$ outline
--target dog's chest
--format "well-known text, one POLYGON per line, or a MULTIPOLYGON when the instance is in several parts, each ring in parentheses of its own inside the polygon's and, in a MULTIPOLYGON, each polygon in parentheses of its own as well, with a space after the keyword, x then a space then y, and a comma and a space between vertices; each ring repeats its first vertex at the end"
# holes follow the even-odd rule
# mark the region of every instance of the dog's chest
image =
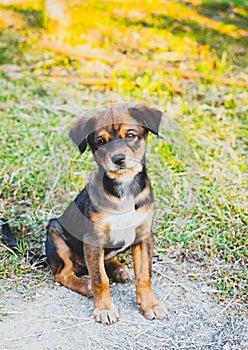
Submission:
POLYGON ((145 221, 149 226, 150 218, 152 214, 150 211, 139 211, 135 210, 134 201, 132 200, 126 200, 118 206, 118 210, 109 211, 105 214, 103 219, 101 225, 105 230, 104 234, 105 238, 105 248, 114 249, 115 251, 114 255, 126 249, 134 243, 136 239, 136 229, 142 225, 145 221))

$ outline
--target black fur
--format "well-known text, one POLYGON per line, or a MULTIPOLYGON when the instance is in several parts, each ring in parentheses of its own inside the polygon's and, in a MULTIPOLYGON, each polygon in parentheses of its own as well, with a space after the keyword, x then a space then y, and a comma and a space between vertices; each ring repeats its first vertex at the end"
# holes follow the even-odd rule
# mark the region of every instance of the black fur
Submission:
MULTIPOLYGON (((2 234, 1 241, 7 246, 12 249, 16 250, 20 253, 20 246, 19 242, 12 232, 9 225, 6 221, 6 220, 2 219, 3 222, 2 227, 2 234)), ((38 254, 33 253, 30 249, 27 249, 24 254, 26 259, 30 264, 39 269, 42 269, 48 266, 47 262, 47 258, 46 255, 38 254)))

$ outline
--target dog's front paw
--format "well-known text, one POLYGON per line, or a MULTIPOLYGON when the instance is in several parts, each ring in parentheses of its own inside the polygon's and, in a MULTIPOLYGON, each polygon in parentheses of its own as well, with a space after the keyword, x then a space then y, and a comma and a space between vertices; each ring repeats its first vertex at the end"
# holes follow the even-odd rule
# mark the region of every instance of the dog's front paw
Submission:
POLYGON ((113 324, 117 322, 119 318, 119 314, 114 304, 112 303, 111 309, 105 310, 94 309, 94 315, 95 321, 103 324, 104 325, 108 325, 113 324))
POLYGON ((152 307, 145 310, 143 310, 144 315, 147 319, 151 320, 156 319, 161 319, 165 316, 167 312, 165 307, 162 302, 158 302, 158 304, 152 307))
POLYGON ((137 301, 145 317, 150 320, 157 319, 162 319, 167 313, 166 309, 162 302, 159 301, 151 291, 143 290, 143 292, 142 293, 137 295, 137 301))

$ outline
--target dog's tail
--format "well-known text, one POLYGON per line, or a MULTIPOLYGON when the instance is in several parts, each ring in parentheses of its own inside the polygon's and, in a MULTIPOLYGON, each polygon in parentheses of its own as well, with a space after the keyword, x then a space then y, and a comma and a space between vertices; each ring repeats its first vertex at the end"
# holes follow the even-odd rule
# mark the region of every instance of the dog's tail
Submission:
MULTIPOLYGON (((19 242, 12 232, 8 223, 5 219, 1 218, 2 224, 2 235, 1 239, 2 243, 6 245, 8 247, 16 251, 20 252, 20 244, 19 242)), ((25 252, 25 259, 33 266, 39 269, 42 269, 48 266, 47 258, 46 255, 33 253, 29 248, 25 252)))

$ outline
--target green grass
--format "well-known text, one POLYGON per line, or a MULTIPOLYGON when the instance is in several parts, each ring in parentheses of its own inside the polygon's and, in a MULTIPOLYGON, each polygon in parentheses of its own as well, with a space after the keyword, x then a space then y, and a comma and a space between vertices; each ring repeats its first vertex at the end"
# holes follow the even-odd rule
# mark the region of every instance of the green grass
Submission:
MULTIPOLYGON (((95 167, 89 150, 81 157, 68 138, 68 132, 73 121, 86 110, 110 101, 144 100, 149 103, 159 105, 165 112, 160 138, 150 136, 148 151, 148 167, 157 203, 157 211, 155 219, 156 249, 157 253, 177 252, 178 259, 187 259, 200 264, 206 273, 205 280, 214 284, 218 290, 217 297, 221 300, 227 296, 244 302, 247 297, 247 267, 248 245, 247 231, 248 187, 247 177, 248 125, 247 105, 248 97, 247 87, 238 84, 248 80, 247 61, 248 37, 242 34, 236 38, 237 30, 245 30, 248 8, 243 1, 233 1, 231 5, 226 1, 202 1, 202 6, 194 7, 184 1, 169 1, 165 9, 160 7, 160 1, 144 2, 143 7, 131 12, 129 1, 122 7, 107 3, 92 1, 87 5, 71 4, 72 15, 75 21, 71 45, 86 45, 89 50, 100 50, 101 54, 121 54, 128 58, 139 62, 158 63, 158 68, 107 64, 100 59, 94 61, 77 59, 42 49, 39 44, 39 38, 49 40, 51 33, 40 28, 35 29, 28 19, 22 29, 2 27, 0 51, 0 135, 2 142, 0 153, 1 200, 2 216, 7 218, 24 246, 29 245, 36 251, 40 251, 45 239, 44 228, 48 219, 60 213, 86 183, 90 172, 95 167), (110 78, 113 82, 113 86, 89 86, 72 82, 68 84, 48 77, 56 74, 67 78, 78 77, 110 78), (226 26, 224 32, 208 27, 207 19, 217 19, 226 26), (185 18, 176 18, 173 11, 175 5, 185 9, 185 18), (187 79, 180 74, 181 70, 202 74, 203 78, 191 76, 187 79), (186 15, 188 10, 205 18, 204 24, 186 15), (80 15, 84 12, 88 13, 88 19, 83 26, 80 15), (162 68, 169 66, 177 69, 174 73, 162 68), (99 19, 95 25, 92 16, 99 19), (102 17, 102 10, 109 15, 102 17), (229 78, 226 84, 221 78, 229 78)), ((11 282, 23 279, 28 286, 34 280, 43 281, 46 276, 31 269, 23 259, 1 246, 0 276, 11 282)), ((16 9, 25 16, 25 10, 16 9)))

